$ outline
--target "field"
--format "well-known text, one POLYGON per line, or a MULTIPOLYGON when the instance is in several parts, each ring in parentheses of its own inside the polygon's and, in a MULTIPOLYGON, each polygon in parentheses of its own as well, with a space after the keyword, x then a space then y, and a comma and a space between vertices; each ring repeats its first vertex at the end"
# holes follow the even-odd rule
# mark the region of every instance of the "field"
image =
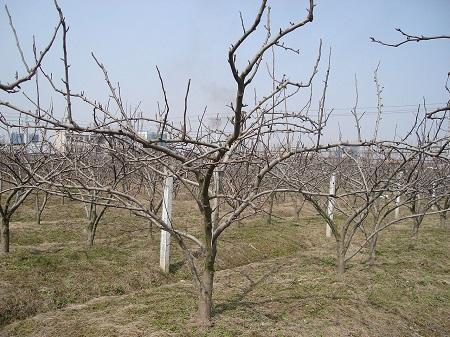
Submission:
MULTIPOLYGON (((41 226, 35 225, 33 205, 29 202, 17 212, 11 223, 11 254, 0 256, 0 336, 340 336, 448 336, 450 332, 450 262, 449 231, 439 227, 437 219, 429 217, 421 230, 418 240, 412 242, 410 232, 411 224, 406 221, 382 233, 376 265, 366 265, 364 254, 351 261, 345 274, 341 278, 335 274, 334 240, 324 238, 324 225, 318 216, 308 209, 302 213, 299 223, 294 222, 292 208, 288 201, 278 200, 274 209, 277 216, 271 225, 267 225, 262 217, 256 217, 236 225, 226 232, 220 241, 214 295, 215 311, 214 326, 203 330, 194 323, 197 295, 180 250, 174 245, 171 272, 168 276, 158 271, 159 233, 142 220, 124 211, 110 210, 99 225, 95 246, 90 249, 85 248, 84 228, 86 224, 82 205, 53 198, 44 212, 41 226)), ((195 206, 190 201, 175 200, 174 222, 189 231, 194 231, 197 218, 192 211, 195 206)))

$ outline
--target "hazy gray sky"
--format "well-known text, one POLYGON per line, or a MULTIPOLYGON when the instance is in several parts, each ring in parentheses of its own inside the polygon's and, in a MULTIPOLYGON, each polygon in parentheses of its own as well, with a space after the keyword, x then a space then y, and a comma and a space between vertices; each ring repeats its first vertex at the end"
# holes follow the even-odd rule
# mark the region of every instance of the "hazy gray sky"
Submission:
MULTIPOLYGON (((131 105, 142 101, 142 110, 153 115, 156 110, 156 101, 161 100, 161 92, 155 66, 159 66, 165 80, 174 120, 179 121, 187 79, 192 78, 189 112, 191 116, 199 115, 207 104, 209 115, 229 115, 230 111, 226 106, 232 99, 235 86, 226 60, 228 48, 241 34, 239 10, 247 24, 253 19, 260 1, 210 1, 204 0, 180 1, 116 1, 112 0, 80 1, 59 0, 69 26, 69 57, 74 90, 83 90, 91 97, 104 101, 108 94, 100 71, 90 56, 92 50, 106 66, 112 79, 121 83, 122 94, 131 105)), ((323 0, 317 2, 314 22, 290 36, 286 41, 292 48, 300 49, 300 55, 291 55, 282 50, 277 50, 277 74, 287 74, 291 79, 300 81, 309 75, 316 56, 320 37, 322 41, 324 57, 332 47, 330 84, 327 100, 327 108, 336 108, 336 115, 331 121, 331 138, 337 134, 337 120, 347 138, 354 138, 353 121, 347 116, 354 101, 354 74, 358 77, 361 110, 375 111, 376 93, 373 81, 373 71, 380 60, 379 78, 384 87, 383 98, 386 112, 382 122, 385 134, 392 133, 397 123, 400 129, 405 126, 424 97, 428 103, 443 103, 449 99, 444 89, 445 80, 450 68, 450 41, 446 40, 407 44, 399 48, 385 47, 369 42, 370 35, 386 41, 398 41, 401 37, 393 29, 399 27, 413 34, 450 34, 450 0, 420 0, 377 1, 345 0, 339 1, 323 0)), ((43 46, 49 38, 58 16, 51 0, 1 0, 2 4, 7 4, 13 16, 18 32, 31 63, 31 41, 34 34, 39 46, 43 46)), ((1 47, 0 80, 5 83, 13 77, 16 71, 23 71, 4 10, 0 17, 0 35, 1 47)), ((271 1, 273 29, 277 29, 305 16, 307 1, 278 1, 271 1)), ((59 44, 45 62, 56 78, 62 78, 61 50, 59 44)), ((239 59, 242 65, 261 42, 261 34, 255 36, 242 51, 239 59)), ((257 90, 262 96, 271 84, 263 67, 257 81, 257 90)), ((89 119, 90 111, 77 105, 77 118, 82 121, 89 119)), ((322 62, 315 85, 317 90, 323 78, 326 62, 322 62)), ((364 122, 367 129, 372 127, 374 115, 368 114, 364 122)), ((295 110, 303 102, 294 100, 289 103, 289 110, 295 110)), ((53 95, 56 105, 59 100, 53 95)))

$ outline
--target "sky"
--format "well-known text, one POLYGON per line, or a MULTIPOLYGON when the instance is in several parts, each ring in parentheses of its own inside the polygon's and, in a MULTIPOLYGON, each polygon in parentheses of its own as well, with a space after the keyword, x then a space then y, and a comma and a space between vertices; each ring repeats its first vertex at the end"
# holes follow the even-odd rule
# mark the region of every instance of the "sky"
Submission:
MULTIPOLYGON (((253 19, 259 6, 259 1, 253 0, 240 1, 176 0, 169 1, 59 0, 69 26, 68 47, 72 87, 74 91, 83 91, 91 98, 101 101, 107 100, 108 92, 101 71, 90 56, 92 51, 106 67, 114 83, 120 82, 122 96, 129 105, 138 106, 146 115, 153 116, 157 110, 157 102, 163 100, 155 65, 159 67, 163 76, 171 109, 170 119, 176 123, 181 121, 187 79, 191 79, 188 113, 191 119, 197 119, 207 105, 207 116, 219 116, 224 120, 232 115, 228 106, 233 99, 236 86, 227 62, 228 47, 242 34, 239 11, 248 26, 253 19)), ((321 83, 325 77, 326 59, 331 47, 331 70, 326 102, 327 109, 335 109, 330 119, 327 137, 334 139, 341 133, 345 139, 355 140, 356 134, 350 112, 355 100, 354 77, 358 80, 360 113, 367 111, 362 123, 367 138, 372 134, 377 100, 373 77, 376 66, 380 62, 378 77, 383 89, 384 112, 381 127, 383 136, 388 137, 407 128, 413 119, 418 105, 426 101, 430 110, 440 104, 445 104, 450 98, 444 87, 450 67, 450 39, 408 44, 398 48, 386 47, 370 42, 369 36, 388 42, 400 41, 401 37, 394 29, 398 27, 411 34, 435 35, 450 34, 450 0, 381 0, 377 1, 351 0, 334 1, 323 0, 316 2, 314 21, 303 29, 297 30, 285 40, 290 47, 301 50, 299 55, 276 49, 276 75, 287 74, 294 82, 307 79, 314 65, 320 38, 323 42, 322 61, 314 85, 316 92, 314 105, 317 109, 321 83)), ((31 64, 32 38, 36 38, 38 49, 46 44, 58 19, 56 11, 51 0, 0 0, 10 10, 25 53, 31 64)), ((3 5, 0 17, 0 36, 1 46, 0 81, 8 82, 23 70, 3 5)), ((307 1, 279 0, 269 2, 271 9, 271 21, 274 32, 293 21, 302 20, 306 14, 307 1)), ((44 66, 56 78, 62 78, 61 49, 59 45, 45 59, 44 66)), ((244 47, 238 55, 238 64, 242 66, 253 52, 259 48, 263 35, 261 29, 244 47)), ((264 65, 255 81, 256 92, 263 97, 272 85, 264 65)), ((75 104, 75 118, 83 124, 91 118, 91 111, 81 104, 75 104)), ((53 100, 55 107, 62 106, 61 98, 43 87, 43 103, 48 104, 53 100)), ((288 109, 294 111, 304 104, 304 96, 288 101, 288 109)), ((0 98, 27 104, 22 96, 1 94, 0 98)), ((33 95, 33 85, 23 87, 33 95)), ((263 62, 271 64, 270 52, 263 62)), ((252 90, 246 99, 251 103, 253 96, 252 90)))

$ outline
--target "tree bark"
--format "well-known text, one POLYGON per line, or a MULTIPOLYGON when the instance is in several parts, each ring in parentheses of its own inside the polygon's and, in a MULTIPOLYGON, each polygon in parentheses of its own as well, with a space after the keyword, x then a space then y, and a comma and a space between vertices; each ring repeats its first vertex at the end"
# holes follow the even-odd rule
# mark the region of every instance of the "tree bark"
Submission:
POLYGON ((97 217, 96 209, 95 205, 91 204, 90 205, 90 206, 88 214, 88 224, 86 228, 87 238, 87 239, 86 243, 87 247, 92 247, 94 243, 96 229, 97 217))
POLYGON ((269 202, 269 208, 266 221, 266 224, 269 225, 272 223, 272 216, 274 201, 275 197, 275 193, 273 193, 270 195, 269 202))
POLYGON ((370 241, 369 252, 369 257, 368 262, 371 266, 372 265, 375 263, 376 257, 376 249, 378 237, 378 233, 376 233, 372 238, 370 241))
POLYGON ((418 237, 419 229, 421 222, 421 217, 415 217, 414 219, 413 217, 413 222, 412 235, 415 239, 416 238, 418 237))
POLYGON ((38 193, 36 193, 35 201, 36 215, 35 213, 36 219, 36 224, 38 225, 42 224, 41 223, 42 214, 46 206, 48 199, 48 194, 45 194, 44 197, 42 204, 40 202, 38 193))
POLYGON ((39 195, 40 194, 36 193, 35 198, 36 218, 36 224, 39 225, 40 225, 41 221, 41 215, 40 208, 39 195))
POLYGON ((441 212, 440 214, 439 212, 440 225, 442 228, 446 228, 448 225, 447 212, 441 212))
POLYGON ((153 222, 151 221, 149 221, 149 231, 150 237, 152 240, 154 236, 153 233, 153 222))
POLYGON ((216 241, 213 241, 212 232, 213 234, 212 211, 210 207, 205 207, 204 220, 205 250, 203 264, 203 268, 201 276, 199 300, 198 307, 200 324, 204 326, 212 326, 212 317, 213 313, 212 310, 213 306, 212 299, 214 277, 215 265, 215 259, 217 250, 216 241))
POLYGON ((94 241, 98 224, 104 212, 103 210, 99 215, 95 212, 92 213, 90 217, 89 222, 86 229, 87 235, 87 241, 86 243, 88 247, 92 247, 94 245, 94 241))
POLYGON ((344 246, 342 241, 338 241, 337 244, 337 264, 336 269, 338 276, 344 275, 346 267, 345 254, 344 246))
POLYGON ((300 218, 300 213, 302 209, 302 205, 303 206, 300 201, 295 197, 297 196, 293 196, 292 198, 294 209, 294 218, 296 223, 299 224, 300 218))
POLYGON ((88 224, 86 232, 87 232, 87 241, 86 243, 88 247, 92 247, 94 243, 95 235, 95 228, 94 221, 92 220, 90 220, 88 224))
POLYGON ((36 224, 39 225, 41 224, 41 214, 42 214, 39 210, 37 211, 36 212, 36 224))
POLYGON ((295 221, 298 225, 300 221, 300 219, 299 212, 295 211, 295 221))
POLYGON ((198 306, 198 311, 200 324, 204 326, 211 326, 212 312, 212 307, 213 305, 212 300, 213 286, 214 270, 210 270, 207 267, 203 272, 201 277, 202 283, 200 287, 199 299, 198 306))
POLYGON ((9 253, 10 249, 10 230, 9 225, 10 219, 5 217, 2 217, 1 222, 0 236, 1 240, 1 253, 9 253))

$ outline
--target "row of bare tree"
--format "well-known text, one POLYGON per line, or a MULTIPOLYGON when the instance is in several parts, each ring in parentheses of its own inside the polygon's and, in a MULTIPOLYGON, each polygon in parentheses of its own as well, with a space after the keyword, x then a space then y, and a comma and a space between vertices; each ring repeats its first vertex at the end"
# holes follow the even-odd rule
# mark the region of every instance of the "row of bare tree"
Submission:
MULTIPOLYGON (((369 245, 371 260, 375 257, 377 240, 381 231, 404 219, 412 219, 416 234, 426 215, 438 213, 445 223, 449 206, 448 137, 443 132, 444 117, 426 121, 419 114, 407 133, 394 139, 380 139, 378 115, 374 137, 366 140, 325 142, 324 132, 331 112, 326 109, 326 96, 330 71, 330 53, 327 59, 319 85, 317 109, 313 110, 313 83, 317 83, 322 63, 322 45, 320 41, 315 62, 305 79, 277 78, 274 71, 269 71, 270 90, 257 96, 255 77, 264 67, 265 60, 276 49, 297 53, 285 44, 284 38, 310 24, 314 17, 314 1, 309 0, 305 17, 276 31, 271 30, 267 1, 263 0, 253 21, 247 24, 242 21, 242 35, 231 46, 228 53, 228 62, 235 84, 235 96, 230 108, 229 122, 221 129, 213 129, 201 118, 196 129, 189 122, 188 110, 190 79, 187 84, 182 125, 171 122, 169 104, 162 74, 157 70, 164 100, 155 118, 125 105, 119 85, 115 85, 103 63, 92 53, 93 60, 104 78, 110 100, 102 102, 82 91, 76 92, 72 88, 68 47, 68 27, 61 8, 55 3, 59 19, 49 43, 39 54, 34 46, 33 67, 22 57, 26 74, 0 86, 4 95, 0 100, 0 119, 3 131, 10 136, 15 132, 36 132, 41 136, 37 144, 32 138, 20 143, 6 142, 1 145, 0 200, 2 252, 9 252, 9 223, 13 214, 32 192, 67 197, 84 203, 89 224, 87 228, 89 246, 93 244, 97 226, 103 214, 111 207, 125 209, 168 232, 183 251, 199 293, 199 320, 208 325, 211 320, 215 265, 219 238, 226 229, 245 218, 264 212, 278 194, 289 194, 312 205, 330 228, 336 243, 337 271, 343 274, 347 261, 369 245), (194 235, 165 221, 161 211, 163 204, 163 181, 172 176, 178 188, 195 200, 201 219, 199 235, 194 235), (45 70, 44 59, 49 49, 56 48, 59 37, 63 64, 61 82, 45 70), (242 47, 261 29, 266 34, 259 48, 245 62, 239 58, 242 47), (53 95, 64 98, 64 107, 43 107, 41 97, 44 86, 50 89, 53 95), (91 126, 83 126, 77 121, 78 109, 93 110, 91 126), (287 100, 308 96, 305 103, 293 111, 284 110, 287 100), (329 196, 328 181, 333 174, 337 182, 335 193, 329 196), (391 216, 399 206, 411 210, 400 217, 391 216), (143 124, 157 135, 152 138, 142 132, 143 124), (8 120, 6 112, 19 114, 19 121, 8 120), (28 104, 15 98, 21 93, 25 94, 28 104), (32 127, 21 122, 25 118, 34 121, 32 127), (333 213, 329 213, 329 202, 333 205, 333 213)), ((356 125, 360 136, 360 116, 355 112, 356 125)), ((23 55, 19 39, 14 32, 19 52, 23 55)))

